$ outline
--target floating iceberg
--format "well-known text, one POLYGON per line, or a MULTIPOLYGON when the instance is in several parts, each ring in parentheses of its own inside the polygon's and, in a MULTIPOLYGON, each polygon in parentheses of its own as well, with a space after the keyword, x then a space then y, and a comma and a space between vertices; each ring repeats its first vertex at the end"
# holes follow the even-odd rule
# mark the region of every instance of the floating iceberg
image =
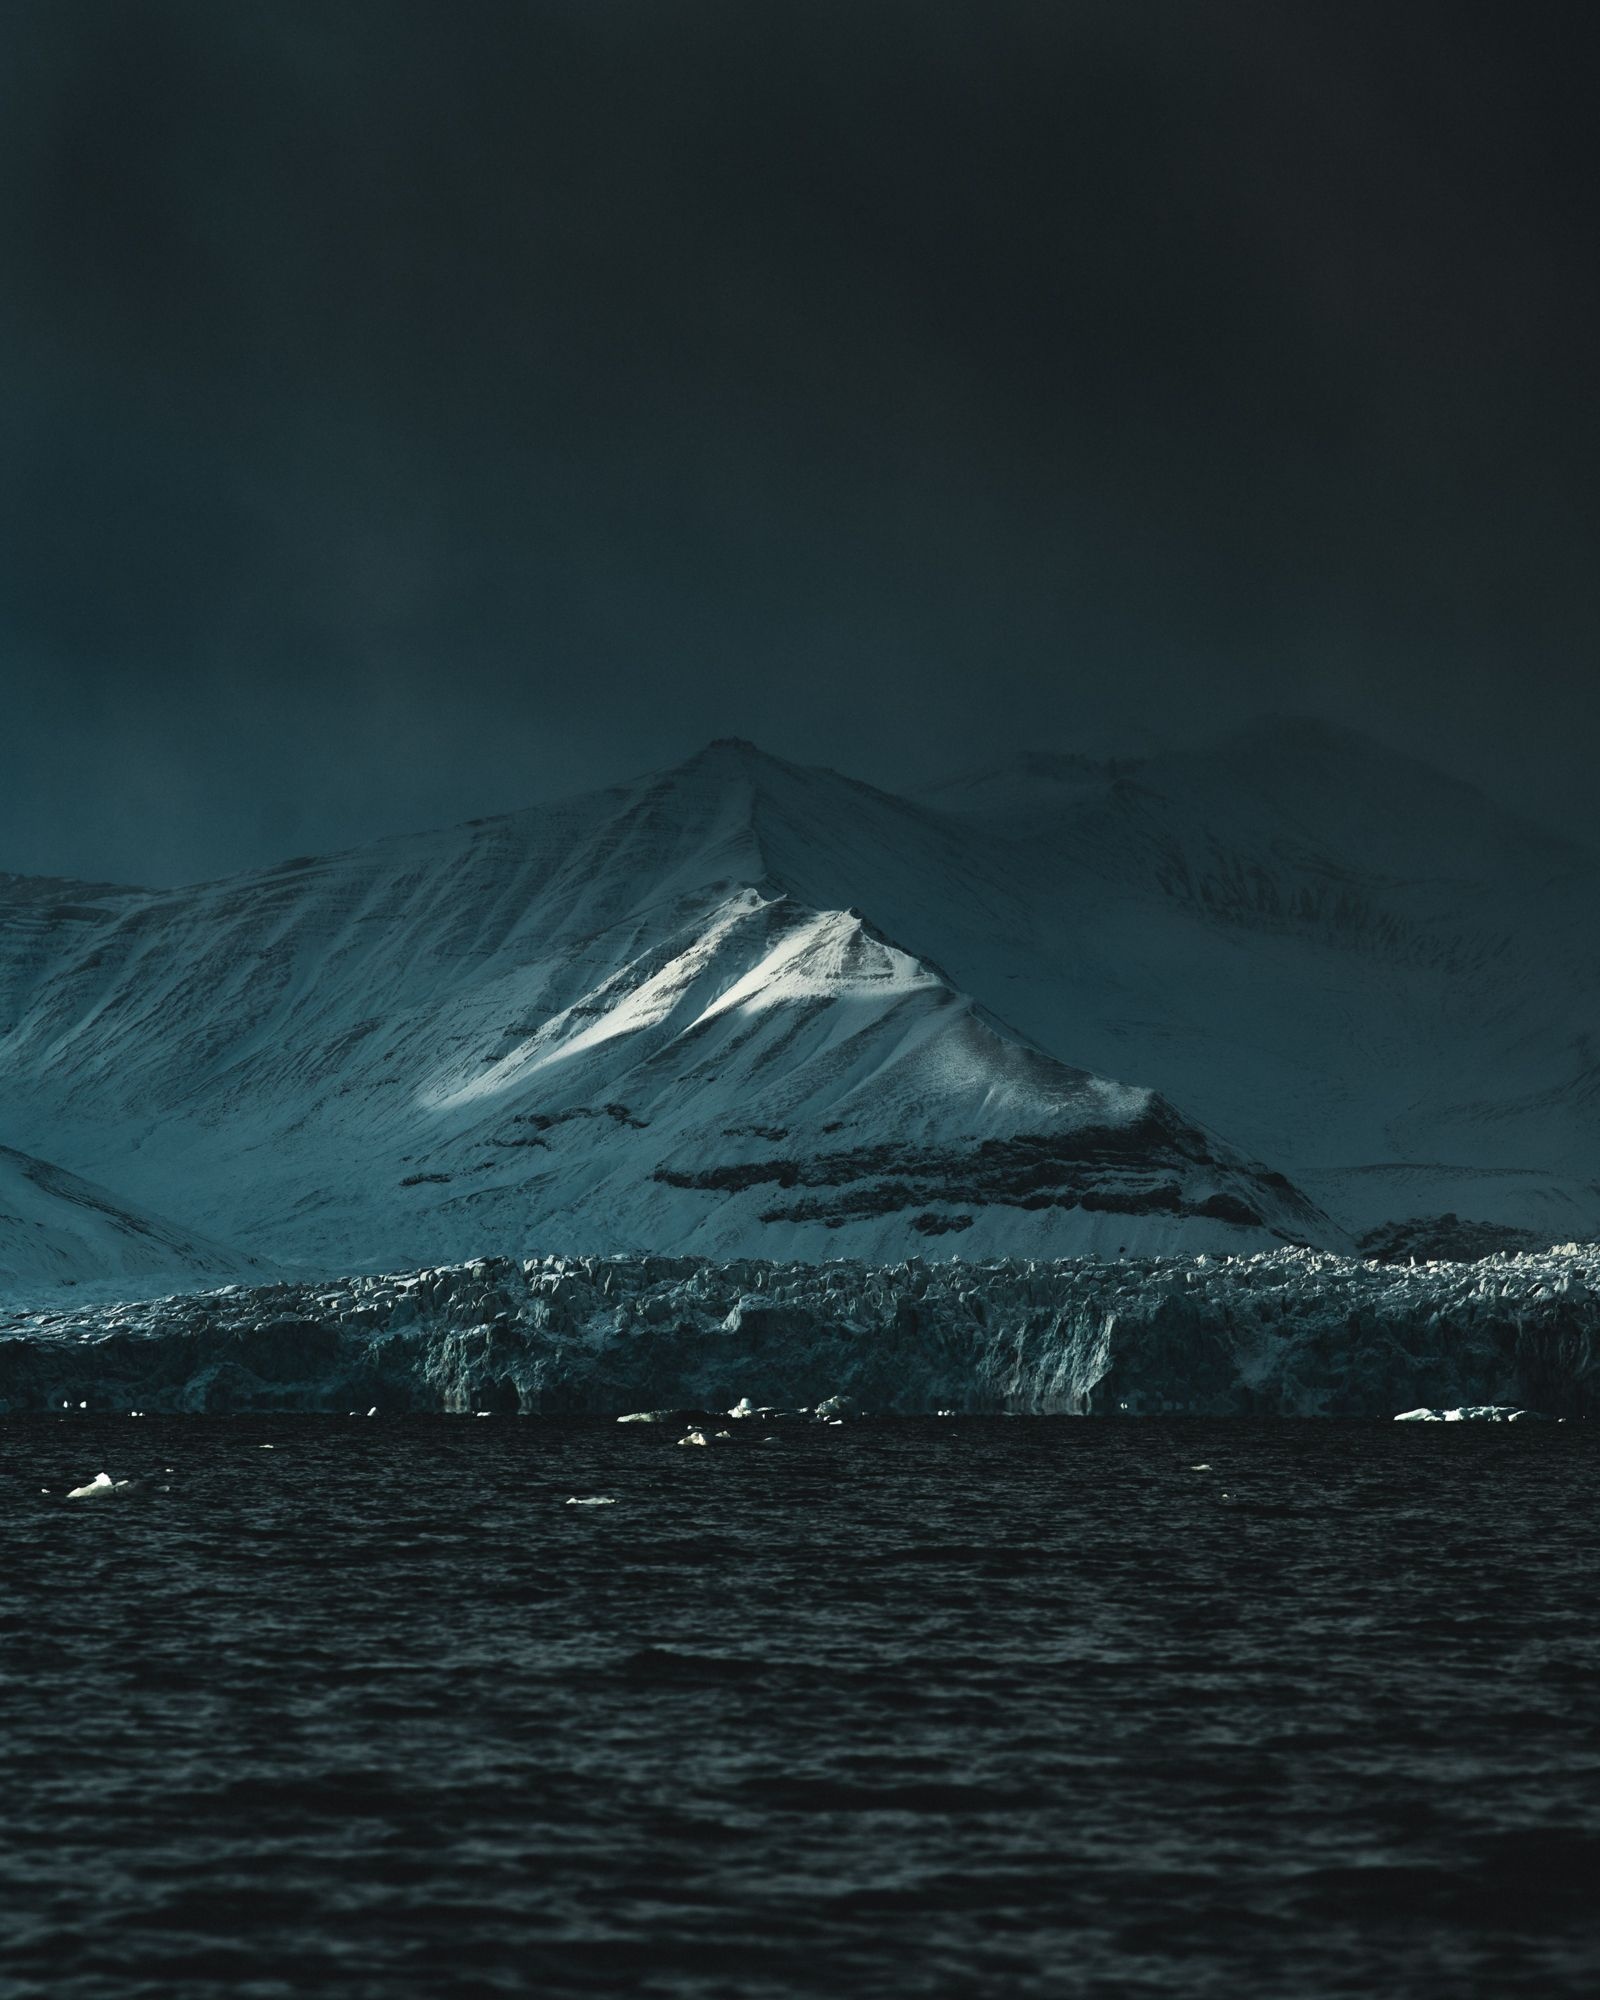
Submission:
POLYGON ((91 1482, 69 1490, 65 1497, 69 1500, 98 1500, 126 1496, 140 1487, 143 1482, 131 1480, 114 1480, 102 1470, 91 1482))
POLYGON ((1505 1405, 1470 1405, 1446 1409, 1424 1407, 1400 1413, 1395 1417, 1395 1422, 1457 1422, 1464 1421, 1502 1423, 1541 1419, 1542 1413, 1505 1405))

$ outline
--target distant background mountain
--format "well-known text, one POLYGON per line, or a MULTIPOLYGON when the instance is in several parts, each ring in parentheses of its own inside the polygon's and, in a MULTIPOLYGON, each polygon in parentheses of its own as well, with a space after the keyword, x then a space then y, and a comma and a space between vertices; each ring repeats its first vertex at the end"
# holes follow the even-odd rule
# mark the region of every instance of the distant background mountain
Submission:
MULTIPOLYGON (((1027 754, 903 798, 727 740, 671 770, 550 806, 171 891, 0 878, 0 1139, 118 1192, 110 1199, 251 1255, 322 1271, 412 1265, 483 1253, 663 1250, 805 1258, 1245 1249, 1288 1240, 1338 1247, 1376 1226, 1449 1212, 1558 1239, 1600 1231, 1600 1147, 1594 1132, 1597 865, 1456 782, 1340 729, 1268 720, 1204 753, 1098 756, 1027 754)), ((65 1276, 58 1249, 28 1265, 25 1230, 12 1286, 65 1276)))
POLYGON ((1600 986, 1600 871, 1590 855, 1495 806, 1471 787, 1347 731, 1300 720, 1267 719, 1212 749, 1102 765, 1098 776, 1029 758, 976 784, 929 793, 929 805, 962 796, 961 813, 999 874, 1023 886, 1026 928, 971 924, 964 913, 925 935, 958 980, 976 981, 1021 1029, 1049 1044, 1070 1035, 1081 1062, 1146 1078, 1250 1149, 1274 1160, 1353 1229, 1443 1209, 1558 1236, 1592 1235, 1600 1223, 1595 1005, 1600 986))
POLYGON ((247 1274, 259 1281, 272 1275, 261 1261, 195 1235, 45 1161, 0 1146, 0 1296, 63 1285, 82 1286, 88 1295, 169 1283, 195 1287, 247 1274))

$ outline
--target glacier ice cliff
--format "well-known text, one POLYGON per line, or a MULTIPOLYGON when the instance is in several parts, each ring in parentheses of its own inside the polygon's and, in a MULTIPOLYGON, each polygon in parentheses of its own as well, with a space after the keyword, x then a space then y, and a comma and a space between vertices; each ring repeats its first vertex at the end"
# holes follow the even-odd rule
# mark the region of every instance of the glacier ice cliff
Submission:
POLYGON ((1600 1409, 1600 1246, 1572 1246, 1463 1263, 1396 1266, 1295 1248, 1230 1257, 798 1264, 668 1257, 489 1259, 402 1274, 222 1289, 108 1306, 0 1312, 0 1412, 77 1408, 209 1412, 273 1410, 562 1414, 729 1407, 740 1395, 791 1407, 846 1393, 872 1412, 1179 1413, 1389 1417, 1414 1408, 1501 1404, 1578 1417, 1600 1409))

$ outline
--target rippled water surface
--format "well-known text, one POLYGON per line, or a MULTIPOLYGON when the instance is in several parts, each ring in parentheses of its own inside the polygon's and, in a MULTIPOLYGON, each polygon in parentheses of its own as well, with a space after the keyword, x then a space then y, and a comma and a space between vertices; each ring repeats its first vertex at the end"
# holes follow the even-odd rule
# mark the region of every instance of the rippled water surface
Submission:
POLYGON ((475 1994, 1360 1995, 1590 1994, 1600 1989, 1600 1553, 1597 1428, 949 1420, 787 1430, 709 1450, 677 1449, 676 1430, 541 1421, 129 1420, 0 1421, 0 1987, 10 2000, 475 1994), (62 1501, 67 1485, 171 1466, 170 1490, 94 1507, 62 1501))

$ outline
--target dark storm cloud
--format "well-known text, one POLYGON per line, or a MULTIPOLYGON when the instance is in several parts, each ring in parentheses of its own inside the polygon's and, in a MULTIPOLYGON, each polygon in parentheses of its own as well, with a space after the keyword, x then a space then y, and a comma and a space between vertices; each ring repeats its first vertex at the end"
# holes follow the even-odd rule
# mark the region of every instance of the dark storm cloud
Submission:
POLYGON ((674 758, 719 733, 892 781, 1004 749, 1152 728, 1182 739, 1266 707, 1309 708, 1372 728, 1580 818, 1599 729, 1588 679, 1596 639, 1595 174, 1576 8, 1451 5, 834 0, 214 5, 27 0, 6 9, 0 81, 0 644, 7 720, 0 760, 0 866, 170 879, 519 803, 674 758))

